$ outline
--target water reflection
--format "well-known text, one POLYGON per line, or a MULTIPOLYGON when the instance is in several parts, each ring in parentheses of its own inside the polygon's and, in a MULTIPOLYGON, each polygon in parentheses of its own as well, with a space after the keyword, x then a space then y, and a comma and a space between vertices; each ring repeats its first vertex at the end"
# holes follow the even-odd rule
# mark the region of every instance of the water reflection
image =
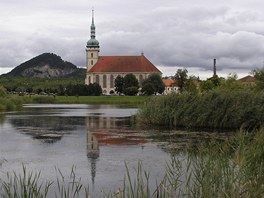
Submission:
POLYGON ((32 136, 33 139, 35 139, 39 140, 44 143, 54 143, 62 139, 62 137, 66 134, 70 134, 72 130, 76 129, 76 122, 79 122, 79 119, 74 118, 70 117, 66 117, 62 118, 63 117, 41 116, 35 116, 27 115, 29 116, 18 117, 14 117, 14 118, 9 120, 12 125, 21 133, 32 136))
POLYGON ((144 136, 140 134, 131 128, 131 122, 130 117, 109 117, 92 116, 86 117, 87 137, 87 156, 90 162, 91 166, 91 174, 92 182, 94 185, 96 173, 96 163, 100 155, 100 151, 99 147, 103 145, 132 145, 143 144, 147 142, 144 136))

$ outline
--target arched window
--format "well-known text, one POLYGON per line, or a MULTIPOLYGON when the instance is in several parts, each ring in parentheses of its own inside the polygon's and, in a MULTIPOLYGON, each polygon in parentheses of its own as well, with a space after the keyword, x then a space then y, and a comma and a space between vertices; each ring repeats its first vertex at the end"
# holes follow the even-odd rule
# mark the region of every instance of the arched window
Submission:
POLYGON ((91 53, 91 57, 93 58, 93 53, 91 53))
POLYGON ((107 79, 106 75, 103 75, 103 88, 106 88, 107 82, 106 83, 107 79))
POLYGON ((110 77, 110 88, 114 88, 114 76, 112 74, 110 77))
POLYGON ((142 86, 143 80, 143 76, 141 75, 139 75, 139 85, 142 86))
POLYGON ((89 75, 88 80, 88 84, 91 84, 91 77, 89 75))
POLYGON ((96 83, 99 84, 99 75, 96 75, 96 83))
POLYGON ((93 60, 91 60, 91 65, 93 65, 93 60))

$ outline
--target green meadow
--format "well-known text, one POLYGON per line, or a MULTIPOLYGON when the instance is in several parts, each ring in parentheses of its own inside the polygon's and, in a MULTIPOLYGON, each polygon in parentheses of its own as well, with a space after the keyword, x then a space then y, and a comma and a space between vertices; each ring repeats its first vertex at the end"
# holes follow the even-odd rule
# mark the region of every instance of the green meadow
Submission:
POLYGON ((142 104, 147 100, 149 99, 149 96, 45 96, 34 95, 30 96, 21 96, 28 98, 26 99, 27 103, 46 103, 65 104, 104 104, 125 105, 138 105, 142 104))

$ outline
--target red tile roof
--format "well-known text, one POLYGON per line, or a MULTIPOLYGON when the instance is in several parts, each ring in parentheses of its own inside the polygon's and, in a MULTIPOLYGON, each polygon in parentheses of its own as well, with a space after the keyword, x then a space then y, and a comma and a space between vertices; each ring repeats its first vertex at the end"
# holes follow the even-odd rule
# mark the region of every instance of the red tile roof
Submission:
POLYGON ((162 73, 144 56, 99 56, 99 58, 97 62, 89 71, 90 72, 95 72, 93 73, 102 72, 141 72, 152 73, 150 72, 157 73, 157 72, 162 73))
POLYGON ((169 87, 175 85, 176 83, 174 80, 170 79, 163 79, 163 82, 166 87, 169 87))

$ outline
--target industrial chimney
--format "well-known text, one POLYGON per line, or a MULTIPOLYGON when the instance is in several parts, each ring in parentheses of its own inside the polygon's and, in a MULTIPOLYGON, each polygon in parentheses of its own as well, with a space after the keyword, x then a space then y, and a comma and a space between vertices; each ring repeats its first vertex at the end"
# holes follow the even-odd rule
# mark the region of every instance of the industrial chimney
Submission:
POLYGON ((216 59, 213 59, 213 77, 214 77, 218 76, 216 74, 216 59))

